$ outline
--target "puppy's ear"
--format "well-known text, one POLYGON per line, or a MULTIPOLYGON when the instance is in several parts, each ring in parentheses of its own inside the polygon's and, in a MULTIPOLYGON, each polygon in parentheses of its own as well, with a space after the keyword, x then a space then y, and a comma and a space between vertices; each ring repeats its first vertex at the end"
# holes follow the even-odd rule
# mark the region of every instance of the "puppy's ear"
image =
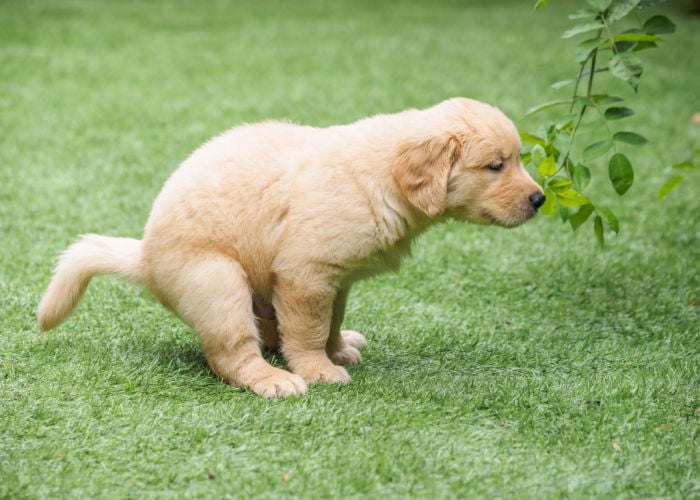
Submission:
POLYGON ((392 173, 409 202, 431 217, 435 217, 443 213, 446 207, 447 185, 449 174, 452 166, 460 154, 460 144, 458 138, 448 135, 440 137, 434 137, 421 142, 414 142, 405 145, 399 150, 396 161, 392 169, 392 173))

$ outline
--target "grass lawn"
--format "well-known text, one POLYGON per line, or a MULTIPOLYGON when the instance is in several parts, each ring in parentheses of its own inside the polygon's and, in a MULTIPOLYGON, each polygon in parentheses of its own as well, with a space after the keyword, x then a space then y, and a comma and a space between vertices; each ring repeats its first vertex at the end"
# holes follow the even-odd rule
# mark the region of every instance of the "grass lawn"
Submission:
POLYGON ((654 141, 629 153, 636 167, 636 185, 621 199, 604 182, 591 194, 619 214, 623 231, 600 251, 589 225, 574 234, 556 219, 542 216, 515 231, 448 223, 423 235, 400 272, 359 284, 351 295, 345 326, 365 333, 370 342, 349 386, 313 385, 305 397, 269 401, 217 381, 208 368, 193 334, 146 292, 111 278, 95 279, 77 313, 57 330, 39 336, 33 314, 57 256, 80 232, 139 237, 153 199, 170 172, 203 140, 238 123, 281 117, 316 126, 347 122, 369 114, 426 106, 455 94, 496 103, 522 128, 535 129, 545 117, 522 118, 529 107, 560 96, 547 85, 574 74, 573 42, 559 39, 579 1, 557 0, 536 14, 533 0, 359 2, 2 0, 0 4, 0 498, 283 497, 444 497, 639 497, 700 498, 700 197, 700 176, 690 177, 662 202, 655 200, 667 167, 700 146, 700 127, 691 125, 691 114, 700 111, 700 18, 689 15, 690 1, 669 1, 658 8, 676 22, 679 29, 657 53, 649 52, 638 99, 621 87, 637 114, 627 124, 654 141))

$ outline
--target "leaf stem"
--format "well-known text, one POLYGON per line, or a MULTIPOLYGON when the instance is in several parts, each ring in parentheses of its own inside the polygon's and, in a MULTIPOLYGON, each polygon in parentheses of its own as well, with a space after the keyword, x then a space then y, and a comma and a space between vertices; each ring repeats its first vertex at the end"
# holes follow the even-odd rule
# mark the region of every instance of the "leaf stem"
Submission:
MULTIPOLYGON (((571 145, 575 139, 576 133, 589 106, 588 104, 582 104, 578 117, 573 129, 569 143, 569 147, 555 175, 565 167, 571 152, 571 145)), ((591 98, 596 64, 598 48, 594 48, 590 60, 590 71, 588 78, 586 96, 589 102, 591 98)), ((580 79, 580 75, 577 81, 577 86, 580 79)), ((598 32, 599 38, 602 30, 598 32)), ((575 99, 577 92, 576 90, 574 97, 575 99)))
MULTIPOLYGON (((614 36, 606 19, 605 20, 605 16, 601 16, 601 21, 603 22, 604 28, 607 33, 607 38, 609 39, 611 47, 613 54, 618 54, 619 52, 616 45, 614 40, 614 36)), ((600 33, 599 31, 599 36, 602 32, 602 29, 600 33)))
MULTIPOLYGON (((591 60, 591 68, 588 81, 587 89, 587 93, 586 98, 590 99, 592 92, 593 81, 595 72, 596 62, 598 52, 598 48, 594 48, 591 60)), ((599 34, 600 36, 600 31, 599 34)))

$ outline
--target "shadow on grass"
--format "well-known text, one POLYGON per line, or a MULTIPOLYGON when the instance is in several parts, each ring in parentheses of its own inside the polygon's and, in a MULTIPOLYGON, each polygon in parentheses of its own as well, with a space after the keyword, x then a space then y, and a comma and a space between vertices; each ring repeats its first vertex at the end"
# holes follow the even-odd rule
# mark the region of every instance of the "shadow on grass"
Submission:
MULTIPOLYGON (((125 335, 123 341, 109 347, 111 357, 122 359, 124 363, 124 372, 143 380, 152 379, 163 386, 167 393, 171 390, 177 391, 184 386, 191 388, 195 386, 214 387, 246 391, 227 384, 212 371, 207 362, 206 358, 193 333, 185 328, 177 328, 175 331, 160 335, 154 339, 146 335, 137 337, 135 341, 125 335)), ((281 353, 264 350, 262 355, 273 366, 284 369, 288 369, 281 353)), ((94 356, 100 356, 95 351, 94 356)), ((96 350, 102 347, 97 345, 96 350)))

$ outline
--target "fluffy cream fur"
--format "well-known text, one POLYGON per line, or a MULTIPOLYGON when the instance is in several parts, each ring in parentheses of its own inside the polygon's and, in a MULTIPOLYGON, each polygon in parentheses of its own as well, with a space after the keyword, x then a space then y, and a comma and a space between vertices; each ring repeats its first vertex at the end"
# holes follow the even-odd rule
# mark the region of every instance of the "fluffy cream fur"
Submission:
POLYGON ((308 382, 348 382, 351 378, 341 364, 361 362, 359 350, 367 342, 360 333, 341 330, 348 292, 355 281, 399 266, 414 237, 431 225, 451 217, 478 223, 515 227, 534 215, 537 208, 531 197, 542 192, 519 162, 520 140, 514 125, 498 109, 470 99, 454 98, 427 109, 371 117, 349 125, 317 128, 274 121, 236 127, 208 142, 192 154, 168 180, 156 200, 141 240, 86 235, 69 247, 62 256, 38 310, 39 327, 45 331, 61 323, 77 305, 92 276, 111 273, 145 285, 196 332, 211 369, 224 380, 271 398, 304 393, 308 382), (261 355, 261 344, 282 351, 291 372, 270 366, 261 355))

